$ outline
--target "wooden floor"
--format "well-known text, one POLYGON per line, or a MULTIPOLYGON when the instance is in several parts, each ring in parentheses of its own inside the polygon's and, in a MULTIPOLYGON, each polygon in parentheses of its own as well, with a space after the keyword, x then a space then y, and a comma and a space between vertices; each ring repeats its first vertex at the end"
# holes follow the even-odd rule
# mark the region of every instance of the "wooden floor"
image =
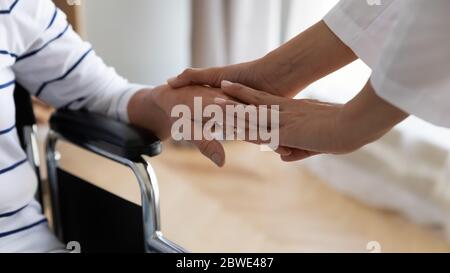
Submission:
MULTIPOLYGON (((329 187, 298 164, 281 163, 273 154, 260 152, 258 147, 242 143, 226 144, 228 164, 222 169, 216 168, 191 148, 182 148, 166 145, 163 155, 149 160, 157 173, 160 185, 163 227, 163 231, 167 237, 193 252, 367 252, 367 244, 371 241, 379 241, 384 252, 450 252, 450 245, 446 243, 442 234, 437 230, 418 226, 394 213, 373 209, 340 194, 329 187)), ((91 154, 87 154, 70 145, 64 144, 59 146, 62 153, 61 166, 68 171, 93 181, 98 185, 134 202, 139 203, 139 190, 130 173, 125 169, 91 154)))

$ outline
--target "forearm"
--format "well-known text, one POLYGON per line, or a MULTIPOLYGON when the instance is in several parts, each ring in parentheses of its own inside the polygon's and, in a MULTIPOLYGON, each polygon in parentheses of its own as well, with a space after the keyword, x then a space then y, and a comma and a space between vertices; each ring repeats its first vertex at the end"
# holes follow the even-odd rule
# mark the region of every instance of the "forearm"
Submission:
POLYGON ((397 108, 384 100, 377 95, 369 81, 362 91, 352 100, 342 108, 338 121, 340 125, 338 126, 341 136, 342 146, 350 150, 356 150, 367 144, 377 140, 388 132, 396 125, 408 117, 408 114, 397 108))
POLYGON ((161 140, 167 139, 170 135, 170 119, 166 113, 160 107, 156 100, 155 90, 149 89, 143 89, 135 94, 130 100, 128 106, 128 114, 130 123, 139 127, 147 129, 157 136, 161 140))
POLYGON ((352 62, 358 58, 352 50, 343 43, 328 27, 322 20, 307 30, 272 52, 267 55, 258 62, 261 64, 268 82, 277 82, 279 86, 274 86, 280 96, 291 97, 295 96, 298 92, 314 82, 352 62))

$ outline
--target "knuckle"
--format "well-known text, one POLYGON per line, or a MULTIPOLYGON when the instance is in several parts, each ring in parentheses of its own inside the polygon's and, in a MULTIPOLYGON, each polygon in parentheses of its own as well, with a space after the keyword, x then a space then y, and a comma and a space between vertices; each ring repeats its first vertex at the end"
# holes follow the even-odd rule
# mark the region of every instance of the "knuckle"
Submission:
POLYGON ((235 91, 248 91, 240 84, 235 84, 232 86, 235 91))
POLYGON ((209 77, 211 83, 215 86, 220 86, 222 81, 224 78, 221 72, 218 68, 213 68, 211 69, 205 70, 206 76, 209 77))
POLYGON ((192 68, 188 68, 186 69, 182 72, 181 76, 188 76, 192 74, 193 73, 193 69, 192 68))
POLYGON ((261 97, 256 94, 252 93, 250 96, 252 100, 256 102, 260 102, 262 101, 261 97))

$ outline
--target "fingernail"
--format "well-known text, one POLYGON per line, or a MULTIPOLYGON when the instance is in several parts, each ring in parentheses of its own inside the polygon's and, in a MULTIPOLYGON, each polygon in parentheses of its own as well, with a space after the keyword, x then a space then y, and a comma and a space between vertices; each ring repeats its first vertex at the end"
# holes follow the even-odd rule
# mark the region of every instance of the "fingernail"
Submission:
POLYGON ((218 166, 221 167, 223 164, 223 162, 219 154, 216 153, 211 156, 211 160, 218 166))
POLYGON ((177 77, 173 77, 171 78, 166 81, 170 84, 174 83, 179 79, 177 77))
POLYGON ((290 156, 292 154, 292 150, 288 148, 280 147, 278 153, 279 151, 280 155, 285 156, 290 156))
POLYGON ((229 81, 225 80, 224 79, 221 83, 221 87, 224 88, 226 88, 233 85, 233 83, 229 81))
POLYGON ((228 101, 222 98, 215 98, 214 101, 214 103, 219 104, 226 104, 227 102, 228 101))

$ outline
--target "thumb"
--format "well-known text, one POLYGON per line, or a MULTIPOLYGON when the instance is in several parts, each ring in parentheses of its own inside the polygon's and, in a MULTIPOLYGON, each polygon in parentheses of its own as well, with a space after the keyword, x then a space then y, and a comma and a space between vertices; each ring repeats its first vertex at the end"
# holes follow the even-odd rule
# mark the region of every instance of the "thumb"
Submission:
POLYGON ((207 141, 209 140, 202 140, 198 141, 191 141, 200 151, 203 155, 210 159, 213 162, 219 167, 223 167, 225 163, 225 153, 224 149, 222 145, 219 141, 215 140, 207 141))
MULTIPOLYGON (((203 128, 201 127, 202 123, 201 122, 191 121, 191 129, 185 132, 183 128, 182 138, 178 140, 182 139, 191 143, 198 148, 201 153, 215 163, 219 167, 224 166, 225 162, 225 152, 223 147, 220 142, 210 135, 204 135, 200 138, 196 138, 196 131, 203 128)), ((172 136, 179 133, 172 132, 172 136)))
POLYGON ((189 68, 176 77, 172 78, 167 81, 170 86, 175 89, 185 87, 191 85, 210 85, 208 86, 219 88, 221 83, 221 77, 220 68, 197 69, 193 68, 189 68))

